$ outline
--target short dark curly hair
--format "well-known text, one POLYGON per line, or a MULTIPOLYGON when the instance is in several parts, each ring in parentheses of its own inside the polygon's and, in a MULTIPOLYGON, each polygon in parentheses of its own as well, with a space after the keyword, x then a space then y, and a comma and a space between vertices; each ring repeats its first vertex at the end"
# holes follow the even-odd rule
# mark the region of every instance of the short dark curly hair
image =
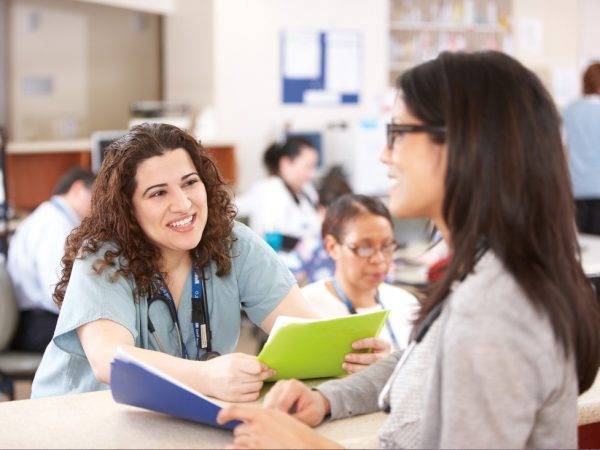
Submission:
POLYGON ((75 258, 82 259, 97 252, 105 243, 114 243, 115 249, 107 250, 93 266, 96 273, 100 274, 108 267, 116 267, 116 257, 121 259, 116 275, 133 278, 136 288, 135 295, 144 295, 148 293, 153 276, 159 272, 160 250, 148 239, 135 218, 132 199, 136 186, 136 172, 140 164, 145 160, 176 149, 184 149, 190 157, 206 189, 208 206, 208 218, 200 243, 190 252, 195 268, 204 267, 212 261, 217 265, 217 276, 227 275, 231 269, 231 249, 234 239, 232 231, 236 212, 230 190, 221 177, 214 163, 200 143, 187 133, 174 126, 163 124, 143 124, 135 127, 124 136, 110 145, 98 174, 93 188, 91 214, 68 236, 62 261, 63 269, 62 276, 54 291, 54 300, 58 307, 62 305, 75 258))

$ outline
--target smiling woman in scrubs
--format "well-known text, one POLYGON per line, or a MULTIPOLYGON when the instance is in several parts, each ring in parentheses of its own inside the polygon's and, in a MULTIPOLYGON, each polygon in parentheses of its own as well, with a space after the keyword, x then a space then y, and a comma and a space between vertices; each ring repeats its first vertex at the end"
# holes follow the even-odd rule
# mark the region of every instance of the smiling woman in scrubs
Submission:
POLYGON ((32 397, 47 396, 106 389, 110 381, 110 363, 119 347, 205 394, 229 401, 249 401, 257 397, 264 380, 274 373, 252 356, 233 352, 239 336, 241 311, 268 333, 279 314, 313 318, 317 314, 307 307, 291 274, 266 244, 246 227, 234 221, 235 211, 227 188, 214 165, 197 141, 174 126, 145 124, 134 128, 111 146, 101 168, 93 191, 91 215, 68 238, 63 262, 64 270, 53 297, 61 309, 54 337, 45 353, 32 388, 32 397))

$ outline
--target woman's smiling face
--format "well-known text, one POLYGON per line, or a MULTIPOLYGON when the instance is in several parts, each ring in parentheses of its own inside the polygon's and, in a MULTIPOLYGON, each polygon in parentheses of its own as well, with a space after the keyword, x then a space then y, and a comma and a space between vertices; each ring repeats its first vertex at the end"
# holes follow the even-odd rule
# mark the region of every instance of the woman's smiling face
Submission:
MULTIPOLYGON (((445 189, 444 185, 446 172, 447 149, 445 145, 434 143, 426 132, 415 132, 396 136, 390 148, 387 145, 380 157, 381 162, 388 166, 388 177, 393 181, 389 192, 390 198, 389 208, 391 213, 398 218, 427 218, 436 220, 441 217, 445 189)), ((397 124, 414 125, 424 125, 421 121, 410 113, 403 101, 400 97, 395 104, 392 121, 397 124)))
POLYGON ((145 160, 138 166, 136 174, 136 186, 132 200, 135 216, 140 226, 150 241, 158 247, 163 257, 167 254, 188 251, 196 247, 200 241, 207 221, 208 210, 206 189, 189 155, 184 149, 178 148, 145 160))

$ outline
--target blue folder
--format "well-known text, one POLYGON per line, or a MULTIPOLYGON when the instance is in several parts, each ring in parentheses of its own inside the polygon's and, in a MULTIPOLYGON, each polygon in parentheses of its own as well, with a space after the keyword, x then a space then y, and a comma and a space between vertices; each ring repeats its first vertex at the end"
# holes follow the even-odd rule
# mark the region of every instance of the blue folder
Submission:
POLYGON ((219 428, 232 429, 241 422, 232 420, 223 426, 216 422, 216 418, 221 408, 218 404, 155 369, 150 367, 126 354, 120 353, 111 364, 111 388, 113 399, 117 402, 168 414, 177 417, 219 428))

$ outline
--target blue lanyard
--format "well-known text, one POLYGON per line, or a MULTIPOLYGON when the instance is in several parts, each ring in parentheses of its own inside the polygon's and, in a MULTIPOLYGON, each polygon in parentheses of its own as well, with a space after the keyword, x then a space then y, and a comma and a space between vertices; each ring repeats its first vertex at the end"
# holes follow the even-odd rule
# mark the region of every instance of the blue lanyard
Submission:
MULTIPOLYGON (((197 359, 200 359, 200 348, 210 350, 210 345, 208 337, 206 314, 204 300, 206 298, 204 281, 192 268, 191 272, 192 284, 192 321, 196 344, 196 353, 197 359)), ((162 295, 167 302, 175 326, 180 329, 177 312, 173 298, 162 277, 158 277, 158 287, 162 295)), ((180 330, 179 337, 181 342, 182 356, 185 360, 190 358, 180 330)))
MULTIPOLYGON (((348 310, 352 314, 356 314, 357 312, 354 306, 350 300, 341 287, 339 283, 334 276, 331 280, 334 289, 337 295, 342 301, 348 310)), ((386 326, 394 348, 399 350, 399 344, 390 322, 389 317, 386 321, 386 326)), ((378 305, 384 308, 380 298, 378 290, 375 295, 375 300, 378 305)))
POLYGON ((206 288, 204 280, 204 271, 202 271, 202 278, 192 269, 192 320, 197 350, 197 359, 200 359, 200 348, 208 353, 212 351, 210 340, 209 316, 208 305, 208 298, 206 292, 206 288))
POLYGON ((50 200, 51 204, 62 213, 65 218, 70 222, 73 227, 79 226, 79 221, 72 211, 68 210, 62 202, 54 195, 50 200))

